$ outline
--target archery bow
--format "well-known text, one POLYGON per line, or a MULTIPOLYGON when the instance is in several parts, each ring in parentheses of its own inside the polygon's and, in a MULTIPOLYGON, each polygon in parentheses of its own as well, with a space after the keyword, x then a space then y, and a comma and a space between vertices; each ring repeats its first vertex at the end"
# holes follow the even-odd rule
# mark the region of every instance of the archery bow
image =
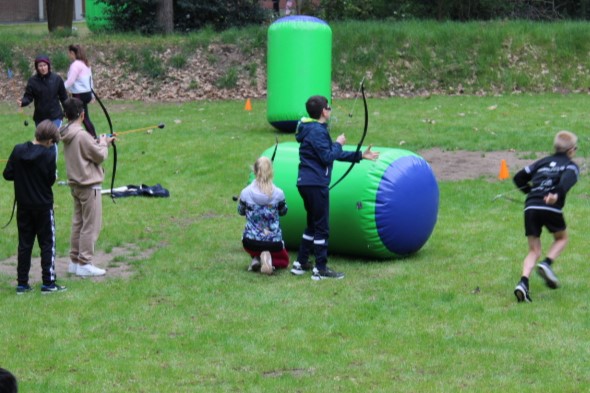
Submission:
MULTIPOLYGON (((115 141, 114 143, 114 139, 111 143, 113 148, 113 167, 111 180, 110 195, 114 204, 115 202, 114 192, 113 192, 117 166, 117 151, 115 141)), ((96 93, 92 87, 91 90, 92 93, 96 99, 104 113, 107 120, 109 126, 110 134, 113 135, 114 133, 111 119, 109 114, 106 108, 99 97, 96 93)))
MULTIPOLYGON (((367 134, 368 128, 368 108, 364 88, 364 77, 361 83, 360 89, 362 96, 363 100, 365 117, 363 134, 358 144, 355 153, 356 156, 360 152, 363 143, 367 134)), ((329 188, 330 191, 345 178, 351 171, 356 163, 353 161, 348 168, 344 174, 333 184, 329 188)), ((352 110, 351 112, 348 117, 352 117, 352 110)), ((354 102, 353 107, 354 109, 354 102)))
POLYGON ((278 136, 275 136, 275 145, 273 153, 271 159, 271 163, 274 163, 274 161, 277 151, 279 142, 278 140, 278 136))

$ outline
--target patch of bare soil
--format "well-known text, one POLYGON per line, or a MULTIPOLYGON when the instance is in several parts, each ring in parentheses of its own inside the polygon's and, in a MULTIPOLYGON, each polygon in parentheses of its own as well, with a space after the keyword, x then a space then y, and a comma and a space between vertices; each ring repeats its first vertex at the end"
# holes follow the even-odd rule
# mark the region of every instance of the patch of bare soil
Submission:
MULTIPOLYGON (((438 181, 454 181, 483 178, 491 180, 498 179, 502 159, 506 160, 509 171, 511 177, 522 168, 547 155, 547 153, 516 152, 511 150, 505 151, 483 152, 463 151, 459 150, 455 151, 448 151, 439 148, 435 148, 416 152, 420 155, 429 163, 438 181)), ((574 161, 584 170, 586 166, 583 158, 575 158, 574 161)))
MULTIPOLYGON (((95 281, 102 281, 115 278, 128 278, 134 274, 132 262, 148 259, 156 250, 156 248, 141 251, 138 246, 131 244, 127 244, 122 247, 113 248, 109 254, 101 251, 96 251, 93 263, 97 266, 107 270, 106 275, 98 277, 86 278, 95 281)), ((67 272, 70 259, 67 255, 66 257, 56 258, 55 267, 58 281, 63 277, 75 278, 77 277, 67 272)), ((16 255, 7 259, 0 261, 0 274, 5 274, 15 277, 15 286, 16 284, 16 275, 17 259, 16 255)), ((40 258, 35 256, 32 260, 30 275, 30 284, 41 283, 41 275, 40 258)))

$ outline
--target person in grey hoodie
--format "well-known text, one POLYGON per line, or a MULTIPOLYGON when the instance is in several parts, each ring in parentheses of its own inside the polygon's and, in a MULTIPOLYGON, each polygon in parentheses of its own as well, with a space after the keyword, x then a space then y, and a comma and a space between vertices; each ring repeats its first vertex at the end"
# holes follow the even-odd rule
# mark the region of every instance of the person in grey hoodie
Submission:
POLYGON ((116 138, 102 134, 97 140, 84 130, 83 123, 85 114, 82 101, 77 98, 70 98, 64 102, 65 113, 69 123, 59 131, 64 144, 64 153, 66 164, 67 177, 74 203, 70 243, 70 261, 68 272, 82 277, 91 276, 100 276, 105 274, 105 270, 93 265, 94 247, 100 233, 102 221, 102 208, 101 191, 104 178, 104 170, 101 165, 108 156, 108 148, 116 138))
POLYGON ((37 127, 35 133, 35 139, 31 142, 16 145, 13 150, 4 169, 3 176, 6 180, 14 182, 15 199, 17 208, 18 248, 17 281, 16 293, 20 295, 31 291, 33 287, 29 286, 29 274, 31 266, 31 255, 36 237, 41 251, 42 282, 41 293, 49 293, 62 291, 67 288, 56 284, 55 261, 55 227, 52 186, 56 179, 56 172, 55 151, 52 146, 58 143, 60 136, 57 126, 49 120, 43 120, 37 127))

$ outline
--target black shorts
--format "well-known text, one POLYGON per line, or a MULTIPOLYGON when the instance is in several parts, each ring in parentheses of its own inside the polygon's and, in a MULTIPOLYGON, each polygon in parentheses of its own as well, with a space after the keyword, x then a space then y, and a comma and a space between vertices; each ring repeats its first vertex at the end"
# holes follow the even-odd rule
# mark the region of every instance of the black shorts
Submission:
POLYGON ((544 226, 552 233, 562 231, 566 229, 566 224, 562 213, 539 209, 529 209, 524 211, 525 235, 530 236, 540 237, 544 226))

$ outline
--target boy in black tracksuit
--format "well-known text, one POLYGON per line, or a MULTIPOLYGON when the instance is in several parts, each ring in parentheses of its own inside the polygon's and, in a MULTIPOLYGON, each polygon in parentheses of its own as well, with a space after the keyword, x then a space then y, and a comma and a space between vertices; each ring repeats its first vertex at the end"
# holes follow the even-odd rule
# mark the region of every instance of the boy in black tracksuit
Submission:
POLYGON ((522 276, 514 291, 518 302, 531 302, 529 291, 529 276, 542 253, 540 236, 544 225, 553 234, 554 240, 544 260, 537 265, 537 271, 549 288, 556 289, 559 285, 558 280, 551 267, 554 261, 566 247, 568 240, 565 222, 562 211, 565 204, 566 194, 576 184, 579 174, 579 167, 571 160, 577 151, 577 136, 569 131, 559 131, 554 138, 555 154, 541 159, 519 171, 514 177, 514 182, 519 189, 527 195, 525 203, 524 215, 525 231, 530 249, 524 260, 522 276))
POLYGON ((16 293, 22 294, 32 290, 29 284, 29 273, 31 265, 31 256, 36 236, 41 250, 42 284, 41 290, 43 294, 65 290, 65 287, 56 285, 55 262, 55 229, 52 186, 56 179, 56 169, 55 150, 51 147, 61 139, 58 129, 50 120, 44 120, 36 128, 34 141, 16 145, 11 154, 3 173, 5 180, 14 181, 15 198, 17 207, 17 221, 19 240, 18 249, 17 284, 16 293))
POLYGON ((299 249, 297 260, 293 263, 292 274, 301 275, 313 268, 308 258, 312 252, 315 256, 315 267, 313 271, 312 279, 319 280, 326 278, 344 278, 343 273, 333 271, 327 267, 327 257, 329 230, 329 187, 331 180, 333 164, 334 160, 353 162, 358 162, 362 159, 376 160, 379 156, 379 152, 373 152, 370 145, 363 153, 343 151, 342 147, 346 141, 344 134, 339 135, 334 143, 330 137, 326 123, 330 119, 331 109, 325 96, 311 96, 306 103, 306 110, 311 118, 302 118, 297 127, 296 139, 300 143, 299 152, 300 163, 298 171, 297 188, 303 200, 307 216, 306 227, 303 234, 299 249))

